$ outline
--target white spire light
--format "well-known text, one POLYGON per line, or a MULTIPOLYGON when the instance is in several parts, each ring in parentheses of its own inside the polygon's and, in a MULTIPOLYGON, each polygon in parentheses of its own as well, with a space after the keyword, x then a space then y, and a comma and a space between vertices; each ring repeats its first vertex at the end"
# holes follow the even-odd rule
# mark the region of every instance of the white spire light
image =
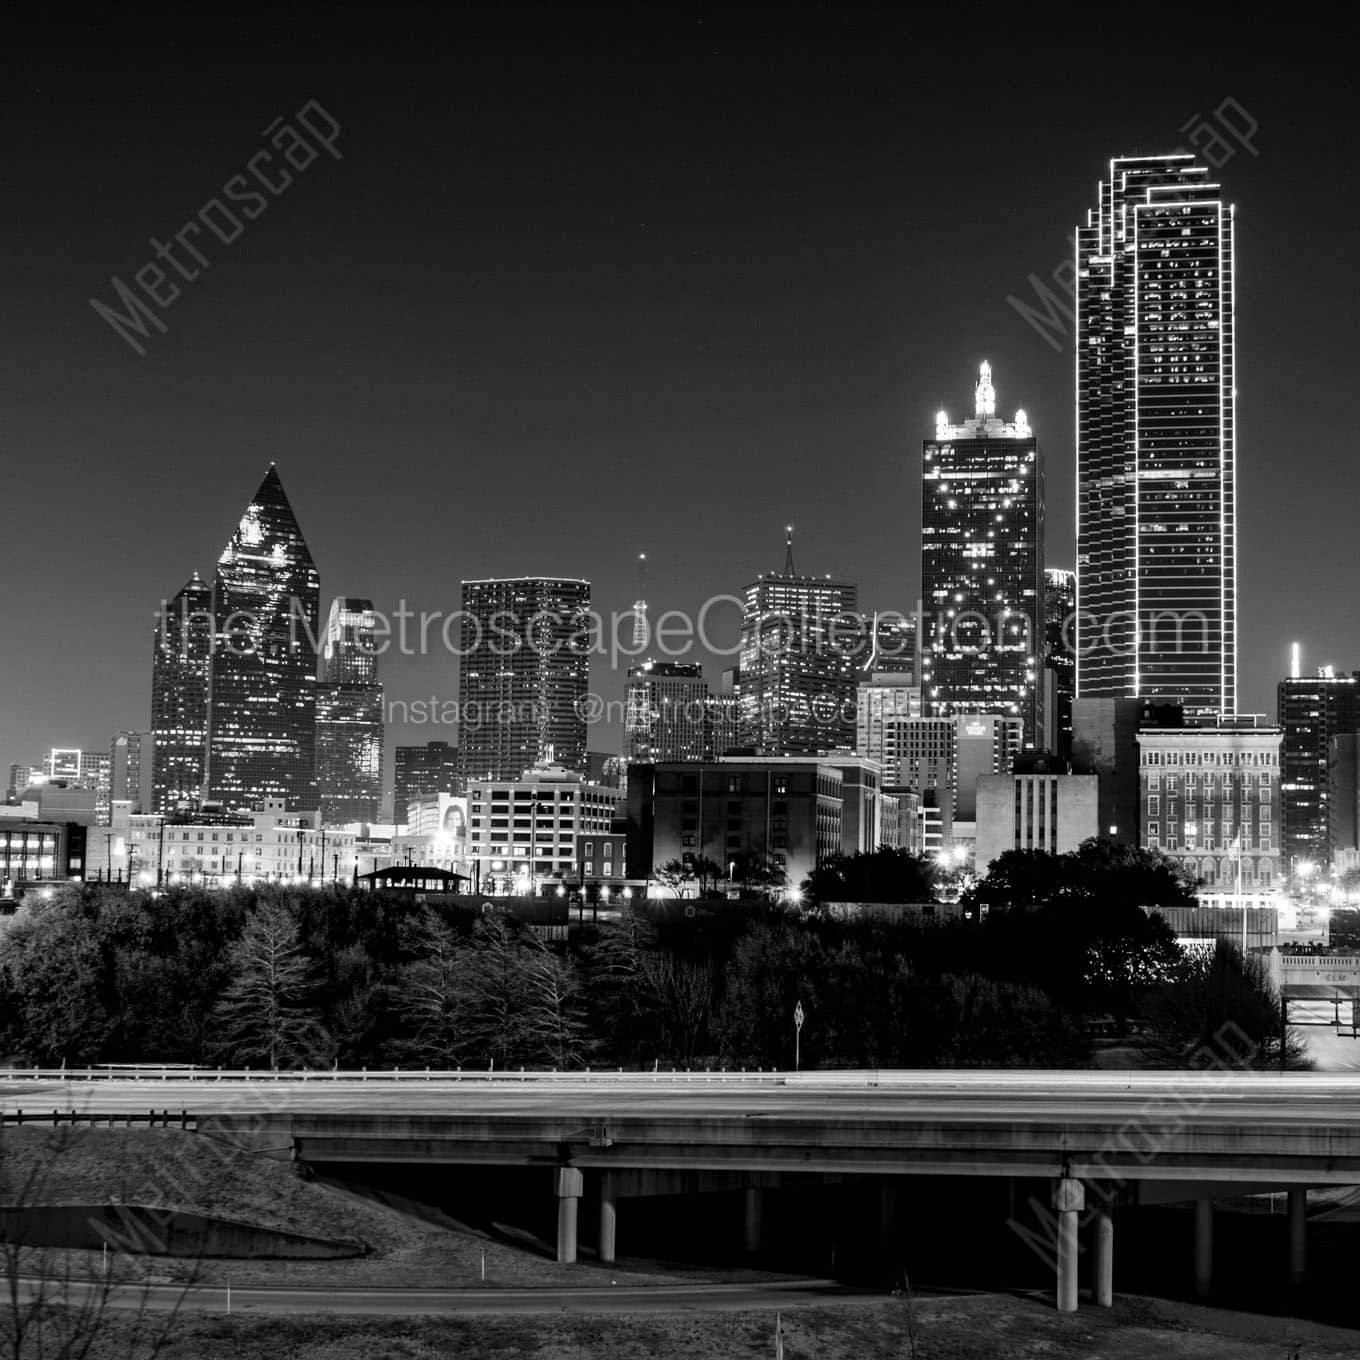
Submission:
POLYGON ((975 390, 975 415, 979 417, 990 417, 995 415, 995 392, 991 380, 991 367, 988 361, 982 361, 979 370, 979 380, 975 390))

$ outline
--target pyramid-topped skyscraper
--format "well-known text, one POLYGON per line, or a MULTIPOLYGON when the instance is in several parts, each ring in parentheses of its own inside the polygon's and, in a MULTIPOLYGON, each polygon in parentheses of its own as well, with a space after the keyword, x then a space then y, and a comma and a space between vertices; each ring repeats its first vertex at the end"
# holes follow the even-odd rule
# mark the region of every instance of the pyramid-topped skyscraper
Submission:
POLYGON ((256 809, 267 799, 284 799, 290 812, 317 808, 315 753, 315 675, 320 589, 318 573, 276 469, 272 464, 219 558, 212 586, 214 641, 208 670, 205 797, 236 810, 256 809))

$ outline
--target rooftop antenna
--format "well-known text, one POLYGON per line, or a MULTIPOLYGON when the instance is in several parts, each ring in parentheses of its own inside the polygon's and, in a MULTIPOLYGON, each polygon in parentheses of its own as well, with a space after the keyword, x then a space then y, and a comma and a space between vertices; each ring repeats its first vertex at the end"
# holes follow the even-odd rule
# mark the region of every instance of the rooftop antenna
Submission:
POLYGON ((1291 678, 1298 679, 1301 677, 1301 645, 1297 642, 1293 642, 1291 650, 1291 678))
POLYGON ((790 523, 786 528, 786 556, 784 574, 791 577, 795 574, 792 543, 794 526, 790 523))
POLYGON ((648 637, 647 618, 646 620, 645 580, 646 552, 638 554, 638 597, 634 605, 633 646, 639 654, 646 648, 648 637))

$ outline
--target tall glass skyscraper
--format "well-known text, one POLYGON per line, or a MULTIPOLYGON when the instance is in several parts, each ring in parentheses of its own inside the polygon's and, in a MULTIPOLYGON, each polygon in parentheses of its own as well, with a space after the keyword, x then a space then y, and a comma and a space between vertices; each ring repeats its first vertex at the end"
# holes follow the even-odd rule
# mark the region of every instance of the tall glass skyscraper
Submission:
POLYGON ((1077 693, 1080 698, 1166 697, 1180 700, 1191 716, 1235 713, 1237 644, 1235 521, 1234 217, 1209 173, 1190 153, 1113 159, 1086 224, 1076 231, 1076 422, 1078 622, 1077 693))
POLYGON ((272 464, 219 559, 211 592, 215 635, 209 666, 205 785, 206 798, 223 803, 229 810, 256 810, 266 798, 283 798, 291 812, 318 808, 315 754, 319 576, 275 468, 272 464))
POLYGON ((526 769, 550 759, 580 774, 586 771, 586 721, 583 707, 588 688, 590 583, 579 579, 522 577, 463 581, 460 629, 459 728, 458 761, 462 782, 516 780, 526 769))
POLYGON ((745 588, 736 693, 741 741, 765 755, 813 755, 855 745, 857 658, 864 649, 864 623, 857 611, 857 586, 852 583, 798 574, 793 567, 791 529, 783 573, 762 574, 745 588))
POLYGON ((1329 665, 1306 677, 1296 665, 1294 672, 1277 686, 1277 716, 1283 734, 1281 757, 1282 850, 1287 871, 1295 874, 1301 865, 1310 864, 1315 872, 1325 872, 1331 861, 1328 769, 1333 739, 1360 732, 1360 673, 1338 675, 1329 665))
POLYGON ((374 608, 370 600, 338 596, 331 603, 323 648, 322 676, 316 690, 316 765, 322 823, 329 826, 376 821, 381 798, 384 736, 383 686, 378 679, 374 608))
POLYGON ((207 675, 213 640, 211 587, 196 572, 173 599, 164 603, 156 624, 153 655, 151 717, 152 739, 152 798, 150 811, 160 814, 173 812, 178 804, 197 801, 202 797, 207 719, 207 675))
POLYGON ((1022 409, 1011 423, 998 418, 990 365, 983 362, 975 390, 975 416, 953 425, 944 411, 937 413, 935 437, 923 442, 922 601, 925 612, 921 683, 926 716, 989 715, 1021 719, 1024 745, 1032 748, 1042 741, 1044 616, 1044 502, 1043 469, 1036 438, 1022 409))
POLYGON ((1072 704, 1074 696, 1076 579, 1074 572, 1060 568, 1045 568, 1045 665, 1046 669, 1045 734, 1048 752, 1062 759, 1070 758, 1072 747, 1072 704))

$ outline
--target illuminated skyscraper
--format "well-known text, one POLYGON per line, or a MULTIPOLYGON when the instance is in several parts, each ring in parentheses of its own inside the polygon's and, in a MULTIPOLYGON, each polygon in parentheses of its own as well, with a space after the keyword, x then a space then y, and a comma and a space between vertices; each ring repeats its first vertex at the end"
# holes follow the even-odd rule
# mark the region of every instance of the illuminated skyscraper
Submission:
POLYGON ((648 763, 706 759, 710 693, 700 664, 649 660, 629 669, 625 722, 626 751, 629 761, 648 763))
POLYGON ((383 687, 378 679, 374 611, 371 601, 339 596, 331 604, 323 649, 323 673, 316 690, 316 765, 322 824, 328 826, 377 821, 381 796, 384 735, 383 687))
POLYGON ((453 795, 463 792, 465 787, 460 780, 457 767, 458 749, 441 740, 417 746, 396 746, 394 752, 394 797, 393 820, 400 825, 407 822, 409 804, 414 800, 435 797, 441 793, 453 795))
POLYGON ((1235 432, 1233 210, 1190 153, 1113 159, 1085 226, 1076 231, 1076 389, 1078 635, 1076 689, 1081 698, 1163 697, 1181 700, 1189 717, 1236 713, 1235 432))
POLYGON ((1070 758, 1072 746, 1072 708, 1075 673, 1075 573, 1066 569, 1048 568, 1045 572, 1045 598, 1044 602, 1046 687, 1044 732, 1049 752, 1063 760, 1070 758))
POLYGON ((290 812, 318 808, 315 751, 316 719, 316 660, 320 578, 273 464, 219 558, 211 598, 215 635, 208 671, 208 707, 205 795, 232 810, 260 809, 266 799, 284 799, 290 812))
POLYGON ((784 573, 763 574, 745 589, 737 687, 741 740, 765 756, 808 755, 854 747, 856 708, 856 655, 862 650, 863 624, 857 613, 856 584, 797 574, 794 569, 790 528, 784 573))
POLYGON ((1314 872, 1325 872, 1331 860, 1328 766, 1333 739, 1360 732, 1360 673, 1337 675, 1332 667, 1324 667, 1311 676, 1302 676, 1296 653, 1292 674, 1279 682, 1277 692, 1277 718, 1283 734, 1281 753, 1282 847, 1286 871, 1296 873, 1301 865, 1309 865, 1314 872))
POLYGON ((925 613, 921 686, 927 716, 989 715, 1021 719, 1025 747, 1036 746, 1042 739, 1042 655, 1044 627, 1044 474, 1036 439, 1021 409, 1010 423, 998 418, 990 365, 983 362, 975 392, 975 416, 953 425, 943 410, 937 415, 935 436, 923 443, 922 600, 925 613))
POLYGON ((207 720, 207 678, 213 638, 211 587, 195 572, 179 593, 162 607, 155 631, 152 677, 152 801, 149 811, 160 814, 171 812, 181 803, 196 803, 202 797, 207 720))
POLYGON ((548 760, 583 774, 586 768, 586 718, 584 708, 588 688, 590 582, 575 579, 526 577, 463 581, 460 635, 459 720, 459 769, 463 782, 517 780, 525 770, 548 760))

